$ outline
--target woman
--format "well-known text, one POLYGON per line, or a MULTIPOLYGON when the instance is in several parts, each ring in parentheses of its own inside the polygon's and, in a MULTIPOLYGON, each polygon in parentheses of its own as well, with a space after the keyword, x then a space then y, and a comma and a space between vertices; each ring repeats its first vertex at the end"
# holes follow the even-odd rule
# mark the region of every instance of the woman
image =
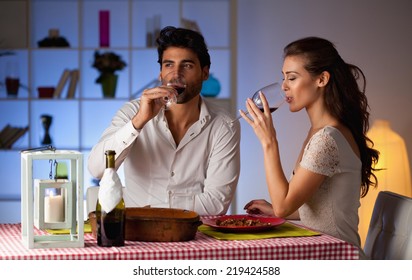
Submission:
POLYGON ((265 110, 263 114, 249 98, 246 103, 250 118, 242 111, 241 116, 251 125, 260 141, 263 149, 267 184, 272 204, 262 200, 253 200, 244 207, 248 213, 259 213, 275 215, 279 217, 300 218, 303 224, 315 230, 337 237, 357 246, 360 250, 360 258, 365 257, 361 248, 358 230, 360 198, 366 195, 370 186, 376 185, 377 181, 373 166, 378 160, 379 154, 377 150, 371 148, 373 143, 366 135, 369 125, 368 103, 364 92, 365 86, 365 76, 359 67, 344 62, 331 42, 322 38, 310 37, 292 42, 284 48, 284 62, 282 71, 284 78, 282 87, 285 92, 290 111, 295 112, 306 109, 311 125, 299 156, 290 181, 285 177, 280 160, 279 150, 276 133, 265 95, 261 93, 265 110), (363 87, 360 91, 357 81, 360 77, 363 81, 363 87))

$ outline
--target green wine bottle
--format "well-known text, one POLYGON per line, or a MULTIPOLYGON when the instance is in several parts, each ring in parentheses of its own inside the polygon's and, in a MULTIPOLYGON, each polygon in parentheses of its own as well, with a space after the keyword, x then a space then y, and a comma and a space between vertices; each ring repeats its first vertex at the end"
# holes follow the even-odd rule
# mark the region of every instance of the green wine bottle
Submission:
MULTIPOLYGON (((99 200, 97 202, 96 211, 97 233, 97 240, 98 246, 107 247, 116 246, 124 246, 125 232, 125 204, 122 196, 121 199, 115 207, 114 209, 107 213, 107 212, 103 210, 99 200)), ((109 150, 105 152, 106 158, 106 169, 112 168, 115 173, 115 151, 109 150)), ((103 178, 106 174, 110 174, 105 172, 103 178)))

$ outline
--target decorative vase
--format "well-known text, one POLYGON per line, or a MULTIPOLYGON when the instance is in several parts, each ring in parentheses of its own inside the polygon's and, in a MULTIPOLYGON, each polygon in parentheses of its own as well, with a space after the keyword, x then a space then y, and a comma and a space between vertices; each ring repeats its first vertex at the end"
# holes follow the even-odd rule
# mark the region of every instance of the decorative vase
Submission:
POLYGON ((202 87, 201 92, 202 96, 209 97, 215 97, 220 93, 221 87, 219 80, 215 78, 213 74, 211 73, 209 76, 208 80, 204 81, 202 87))
POLYGON ((110 74, 104 74, 101 79, 100 82, 102 86, 102 89, 104 98, 114 98, 115 96, 116 89, 117 85, 118 75, 109 73, 110 74))
POLYGON ((41 120, 44 131, 44 135, 42 141, 41 139, 41 144, 43 145, 47 145, 52 144, 52 140, 50 134, 50 127, 52 123, 53 117, 50 115, 41 115, 41 120))

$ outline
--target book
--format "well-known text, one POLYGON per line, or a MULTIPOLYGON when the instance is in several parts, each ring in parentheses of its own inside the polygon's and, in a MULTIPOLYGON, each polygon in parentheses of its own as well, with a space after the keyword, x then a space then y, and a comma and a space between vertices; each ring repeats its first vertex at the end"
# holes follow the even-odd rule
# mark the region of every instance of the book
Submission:
POLYGON ((186 18, 182 18, 181 21, 183 27, 187 29, 193 30, 198 32, 201 33, 200 29, 196 21, 187 19, 186 18))
POLYGON ((0 147, 4 147, 9 137, 9 133, 11 132, 11 127, 8 123, 0 132, 0 147))
POLYGON ((10 149, 15 142, 29 130, 28 126, 23 128, 10 126, 11 125, 6 125, 0 133, 0 148, 5 149, 10 149))
POLYGON ((67 93, 67 99, 73 99, 75 95, 77 85, 79 77, 79 70, 77 69, 75 69, 70 72, 70 81, 67 93))
POLYGON ((13 144, 29 130, 29 126, 27 126, 23 128, 15 128, 15 133, 10 138, 6 144, 5 142, 5 148, 11 149, 13 144))
POLYGON ((65 87, 67 81, 69 77, 71 72, 69 69, 65 69, 62 74, 54 92, 53 95, 54 98, 60 98, 64 87, 65 87))

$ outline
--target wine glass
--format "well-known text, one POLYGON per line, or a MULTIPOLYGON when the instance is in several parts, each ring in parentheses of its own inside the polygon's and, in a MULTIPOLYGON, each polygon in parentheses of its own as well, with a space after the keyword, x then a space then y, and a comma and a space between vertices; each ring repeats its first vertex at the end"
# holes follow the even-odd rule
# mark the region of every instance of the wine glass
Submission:
MULTIPOLYGON (((264 111, 263 104, 263 103, 260 97, 260 92, 263 92, 267 100, 269 107, 269 109, 271 113, 275 111, 286 101, 286 97, 285 94, 281 88, 281 86, 279 83, 275 82, 264 87, 255 92, 252 97, 252 100, 255 104, 262 112, 264 111)), ((241 116, 238 116, 237 118, 229 122, 232 124, 237 120, 241 118, 241 116)), ((246 115, 249 114, 248 110, 247 112, 246 110, 246 115)))
MULTIPOLYGON (((161 79, 162 86, 175 88, 174 89, 176 90, 178 95, 179 95, 184 92, 187 86, 186 81, 183 75, 177 72, 173 71, 168 73, 161 79)), ((172 105, 177 103, 177 96, 173 94, 169 94, 169 95, 163 98, 163 100, 165 104, 165 110, 169 109, 172 105)))

